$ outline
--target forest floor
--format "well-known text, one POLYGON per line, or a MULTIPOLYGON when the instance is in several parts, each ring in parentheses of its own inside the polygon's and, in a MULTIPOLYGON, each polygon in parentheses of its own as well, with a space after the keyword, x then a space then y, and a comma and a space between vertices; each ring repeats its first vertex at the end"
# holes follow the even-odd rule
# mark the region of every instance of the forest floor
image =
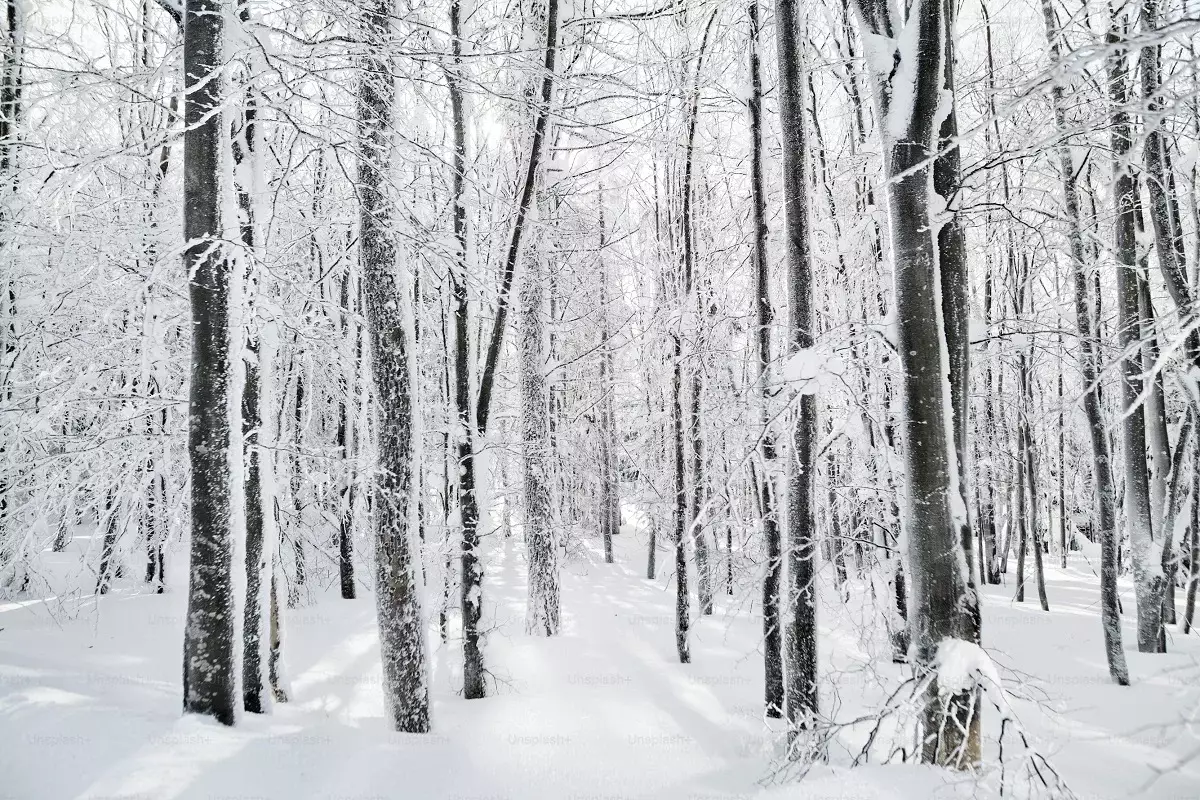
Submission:
MULTIPOLYGON (((846 727, 830 749, 830 766, 817 767, 801 782, 775 770, 782 747, 779 721, 762 721, 761 623, 751 585, 717 597, 717 612, 694 625, 691 665, 676 659, 670 553, 660 551, 658 580, 645 580, 645 541, 629 529, 617 539, 617 563, 607 566, 592 545, 565 567, 562 582, 563 633, 551 641, 523 635, 525 566, 519 538, 496 542, 489 558, 486 656, 492 679, 487 700, 462 700, 459 644, 432 641, 433 734, 399 735, 385 729, 372 596, 345 602, 331 593, 286 614, 286 657, 292 700, 231 730, 180 715, 180 664, 185 593, 181 588, 156 597, 131 579, 106 597, 61 595, 49 601, 0 603, 0 797, 13 800, 336 799, 581 800, 785 798, 800 800, 907 800, 995 795, 999 777, 993 769, 981 785, 936 770, 899 765, 846 768, 872 725, 846 727)), ((1032 584, 1022 605, 1012 602, 1012 586, 986 587, 984 641, 1030 741, 1081 800, 1198 800, 1200 788, 1200 636, 1182 637, 1173 629, 1167 656, 1128 654, 1134 686, 1117 688, 1106 677, 1092 563, 1074 553, 1066 570, 1047 565, 1050 614, 1040 611, 1032 584)), ((855 583, 846 602, 829 585, 822 590, 823 706, 839 720, 871 713, 901 681, 906 668, 891 663, 869 586, 855 583)), ((1024 795, 1010 735, 1005 796, 1024 795)), ((79 563, 82 536, 66 554, 43 554, 47 570, 79 563)), ((1134 642, 1132 588, 1123 584, 1126 648, 1134 642)), ((996 711, 984 708, 990 760, 995 761, 996 711)))

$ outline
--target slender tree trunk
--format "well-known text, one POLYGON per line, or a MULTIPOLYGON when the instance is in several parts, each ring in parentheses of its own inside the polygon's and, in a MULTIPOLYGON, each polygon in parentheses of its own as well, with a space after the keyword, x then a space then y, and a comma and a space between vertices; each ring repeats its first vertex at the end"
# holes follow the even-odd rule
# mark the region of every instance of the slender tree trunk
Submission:
POLYGON ((552 501, 547 471, 549 458, 549 403, 546 386, 545 268, 541 252, 528 257, 519 296, 521 330, 520 367, 521 413, 524 473, 523 477, 525 516, 524 532, 528 573, 528 597, 525 629, 529 635, 553 636, 559 632, 559 579, 558 546, 551 514, 552 501))
MULTIPOLYGON (((270 562, 264 555, 264 504, 261 465, 262 452, 260 435, 263 419, 258 362, 260 354, 258 335, 248 329, 230 334, 245 342, 246 358, 241 400, 244 471, 243 482, 244 499, 246 596, 243 612, 242 645, 242 695, 244 711, 261 714, 265 710, 263 655, 261 645, 266 634, 262 590, 270 562)), ((256 105, 253 93, 247 90, 250 75, 239 74, 236 89, 244 96, 244 106, 231 137, 241 243, 247 263, 253 264, 252 254, 256 245, 253 194, 253 177, 255 170, 256 105)), ((238 17, 243 26, 250 21, 248 0, 238 0, 238 17)), ((253 276, 247 283, 247 310, 254 301, 256 281, 253 276)))
POLYGON ((1026 413, 1021 417, 1024 430, 1024 442, 1023 453, 1029 504, 1029 542, 1033 549, 1035 578, 1040 605, 1043 611, 1049 611, 1044 572, 1042 538, 1038 536, 1037 485, 1034 450, 1030 423, 1027 415, 1032 408, 1032 380, 1026 354, 1022 352, 1020 366, 1022 373, 1026 413))
POLYGON ((304 476, 301 449, 303 438, 303 415, 305 395, 304 367, 297 364, 294 415, 293 448, 295 453, 292 462, 291 483, 290 487, 295 521, 290 536, 294 559, 294 582, 290 584, 287 604, 290 609, 296 607, 299 602, 299 589, 307 584, 307 557, 303 538, 305 527, 303 517, 304 513, 303 486, 304 476))
MULTIPOLYGON (((676 638, 677 652, 681 663, 690 663, 688 636, 690 618, 685 537, 688 526, 688 497, 686 492, 685 451, 686 439, 683 398, 683 368, 682 331, 678 328, 673 332, 672 417, 674 432, 674 506, 676 586, 676 638)), ((709 15, 697 57, 687 122, 687 137, 684 156, 684 179, 681 187, 682 205, 680 224, 682 229, 683 247, 681 291, 678 298, 681 308, 685 308, 694 287, 694 247, 692 206, 695 142, 699 111, 700 77, 716 12, 709 15)), ((692 526, 698 525, 699 520, 692 520, 692 526)))
MULTIPOLYGON (((785 686, 789 749, 792 758, 800 757, 800 733, 814 725, 818 711, 816 593, 817 539, 815 521, 815 467, 817 428, 816 396, 808 391, 798 398, 798 413, 794 413, 788 473, 788 514, 787 603, 792 612, 785 627, 785 686)), ((814 346, 813 277, 809 237, 807 164, 808 154, 804 123, 803 91, 805 84, 804 56, 801 52, 801 25, 794 0, 776 0, 777 45, 780 80, 780 117, 783 134, 783 173, 785 224, 785 260, 788 274, 789 342, 792 353, 814 346)))
POLYGON ((759 450, 763 469, 755 471, 758 478, 757 492, 767 561, 762 590, 766 716, 774 718, 782 717, 784 702, 780 592, 782 580, 782 547, 779 523, 775 510, 775 441, 769 426, 769 389, 765 381, 771 360, 770 343, 773 320, 767 260, 767 227, 762 144, 762 100, 759 9, 758 0, 751 0, 748 7, 750 23, 749 65, 751 85, 749 108, 751 136, 751 184, 754 230, 754 245, 752 253, 757 367, 759 425, 761 429, 759 450))
MULTIPOLYGON (((464 696, 468 699, 483 698, 486 693, 480 622, 482 615, 483 565, 479 557, 479 512, 476 494, 475 458, 471 428, 476 426, 480 436, 486 434, 496 373, 506 328, 509 299, 521 251, 522 240, 534 198, 549 115, 554 81, 558 28, 558 0, 546 0, 546 26, 540 85, 528 158, 518 193, 517 211, 503 266, 499 296, 480 378, 473 427, 467 412, 468 433, 460 443, 461 480, 460 505, 463 527, 461 601, 464 636, 464 696)), ((465 284, 462 289, 461 318, 456 313, 456 333, 460 389, 469 391, 465 284)), ((452 0, 451 15, 455 76, 451 96, 458 94, 461 119, 461 81, 462 39, 459 0, 452 0)), ((457 216, 461 207, 463 231, 458 241, 465 242, 465 206, 456 206, 456 226, 460 224, 457 216)), ((461 203, 462 192, 455 192, 456 204, 461 203)), ((460 412, 470 401, 457 403, 460 412)), ((460 255, 465 270, 465 247, 460 255)), ((455 127, 465 130, 465 122, 455 127)), ((456 170, 459 180, 463 170, 456 170)))
MULTIPOLYGON (((933 168, 933 188, 951 215, 939 228, 936 239, 944 335, 948 357, 953 443, 952 454, 957 472, 958 510, 951 513, 959 529, 966 570, 962 620, 963 634, 976 645, 981 643, 981 608, 975 574, 974 538, 967 512, 969 499, 968 438, 970 402, 969 282, 965 227, 957 212, 957 200, 961 179, 961 160, 955 96, 955 2, 943 2, 944 48, 942 67, 949 109, 943 117, 938 135, 938 155, 933 168)), ((959 693, 949 707, 955 718, 954 726, 962 730, 962 753, 955 756, 963 764, 977 764, 981 757, 981 694, 977 689, 959 693)))
MULTIPOLYGON (((1196 604, 1197 585, 1200 580, 1200 470, 1194 467, 1190 508, 1191 515, 1189 536, 1190 542, 1189 577, 1187 588, 1184 616, 1181 627, 1181 632, 1186 635, 1192 629, 1196 604)), ((1197 448, 1200 449, 1200 431, 1197 431, 1197 448)), ((1196 425, 1200 425, 1199 419, 1196 425)))
POLYGON ((671 413, 673 436, 674 466, 674 541, 676 597, 675 630, 677 653, 681 663, 690 663, 688 640, 690 617, 688 590, 688 576, 685 540, 687 501, 685 488, 684 429, 682 398, 682 339, 677 331, 673 336, 672 398, 671 413))
MULTIPOLYGON (((353 554, 353 533, 356 477, 355 470, 355 442, 354 422, 356 415, 356 405, 354 398, 356 391, 356 368, 360 359, 348 356, 342 364, 338 382, 338 419, 336 435, 336 442, 342 462, 344 484, 341 492, 338 539, 338 564, 341 595, 343 599, 355 599, 356 593, 353 554)), ((351 270, 346 270, 341 279, 340 302, 341 352, 345 352, 350 332, 357 329, 356 323, 351 328, 352 302, 350 296, 351 270)))
POLYGON ((1064 392, 1064 380, 1063 335, 1060 331, 1058 338, 1058 356, 1059 366, 1057 380, 1057 392, 1059 409, 1058 464, 1058 515, 1060 568, 1065 570, 1067 566, 1068 548, 1066 502, 1066 417, 1065 413, 1066 403, 1064 392))
MULTIPOLYGON (((3 62, 0 77, 0 189, 6 202, 0 203, 0 231, 7 235, 11 224, 8 194, 17 192, 18 180, 15 174, 15 154, 21 124, 23 81, 23 20, 18 0, 7 0, 5 6, 3 40, 3 62)), ((5 269, 5 278, 0 284, 0 392, 0 402, 8 403, 13 397, 13 375, 16 370, 19 351, 17 338, 18 296, 12 271, 5 269)), ((0 473, 0 542, 6 542, 9 535, 9 482, 5 474, 0 473)), ((9 459, 8 442, 0 438, 0 459, 9 459)), ((10 240, 3 254, 6 260, 12 257, 11 249, 16 245, 10 240)), ((0 569, 5 568, 6 552, 0 552, 0 569)))
POLYGON ((1025 571, 1029 534, 1029 516, 1026 503, 1026 466, 1028 462, 1025 456, 1027 445, 1025 441, 1023 423, 1018 423, 1018 448, 1016 470, 1016 505, 1015 516, 1019 539, 1016 578, 1017 587, 1015 598, 1016 602, 1025 602, 1025 571))
POLYGON ((120 530, 120 524, 118 518, 120 509, 116 497, 117 489, 113 487, 108 490, 105 505, 104 522, 105 532, 102 542, 101 557, 98 573, 96 590, 99 595, 107 594, 110 588, 112 579, 117 570, 114 566, 114 561, 117 556, 117 547, 120 530))
MULTIPOLYGON (((701 421, 703 388, 702 365, 694 364, 691 376, 691 408, 688 417, 689 433, 692 461, 691 469, 692 481, 691 504, 689 512, 692 543, 695 551, 700 614, 713 615, 713 574, 707 529, 702 520, 706 490, 704 445, 701 421)), ((704 350, 703 337, 704 315, 700 298, 701 293, 697 290, 697 312, 696 351, 699 359, 704 350)))
POLYGON ((1195 414, 1190 409, 1180 429, 1167 478, 1168 490, 1164 508, 1162 562, 1162 568, 1167 589, 1164 595, 1164 624, 1177 624, 1176 606, 1176 581, 1180 563, 1183 558, 1183 548, 1187 546, 1186 540, 1180 542, 1180 551, 1177 555, 1174 540, 1174 533, 1177 517, 1184 465, 1184 458, 1189 448, 1189 443, 1195 423, 1195 414))
POLYGON ((246 459, 244 480, 246 545, 245 549, 246 595, 243 614, 242 677, 243 710, 252 713, 263 713, 264 709, 260 645, 262 633, 263 610, 260 605, 260 592, 264 575, 264 527, 258 434, 261 424, 258 370, 256 365, 247 358, 245 378, 241 400, 244 450, 246 459))
MULTIPOLYGON (((1143 387, 1148 392, 1143 406, 1146 424, 1148 477, 1151 529, 1154 540, 1162 542, 1161 557, 1165 577, 1163 585, 1162 619, 1163 625, 1176 623, 1172 552, 1172 532, 1167 523, 1172 517, 1169 493, 1172 471, 1170 436, 1167 426, 1166 403, 1162 372, 1154 368, 1159 356, 1154 309, 1151 298, 1148 271, 1138 275, 1139 311, 1141 317, 1143 374, 1147 376, 1143 387)), ((1139 232, 1144 233, 1140 224, 1139 232)))
POLYGON ((358 183, 360 222, 360 260, 363 278, 365 316, 370 347, 370 364, 377 402, 377 471, 374 508, 377 612, 382 656, 385 717, 395 731, 421 734, 430 730, 430 707, 427 681, 424 622, 420 604, 419 550, 413 536, 415 501, 413 494, 413 396, 411 384, 409 295, 397 274, 397 246, 391 222, 393 207, 385 193, 392 157, 390 141, 395 120, 395 85, 392 79, 392 21, 397 13, 394 0, 374 0, 363 12, 363 36, 368 46, 358 97, 359 148, 358 183))
POLYGON ((609 321, 608 271, 605 262, 606 233, 604 223, 603 190, 600 195, 599 232, 599 263, 601 338, 599 361, 600 404, 599 421, 601 492, 599 518, 606 563, 613 563, 613 537, 619 533, 620 521, 620 495, 618 462, 616 452, 616 424, 614 410, 614 390, 613 353, 610 338, 612 334, 609 321))

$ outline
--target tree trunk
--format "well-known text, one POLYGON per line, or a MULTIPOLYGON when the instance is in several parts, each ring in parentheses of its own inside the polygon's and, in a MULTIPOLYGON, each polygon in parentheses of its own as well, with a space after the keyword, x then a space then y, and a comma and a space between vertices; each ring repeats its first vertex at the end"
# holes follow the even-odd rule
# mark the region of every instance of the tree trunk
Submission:
MULTIPOLYGON (((354 464, 356 438, 354 428, 356 409, 354 398, 356 390, 356 368, 360 360, 356 357, 345 357, 338 378, 338 419, 336 435, 336 442, 342 462, 344 484, 341 492, 338 539, 338 564, 341 595, 343 599, 355 599, 356 593, 353 554, 353 533, 356 477, 354 464)), ((358 329, 356 323, 351 327, 352 304, 350 296, 351 270, 347 269, 341 278, 340 299, 341 346, 338 351, 345 353, 350 331, 358 329)))
POLYGON ((108 593, 115 571, 114 566, 120 529, 120 524, 118 520, 119 505, 116 499, 116 486, 108 489, 105 506, 104 521, 105 533, 102 541, 101 558, 98 573, 96 592, 102 595, 108 593))
MULTIPOLYGON (((691 469, 692 481, 691 504, 689 511, 691 536, 696 558, 697 580, 700 613, 704 615, 713 615, 713 573, 707 531, 702 519, 706 490, 704 446, 701 423, 703 386, 702 365, 694 363, 691 376, 691 406, 688 422, 692 461, 691 469)), ((704 351, 703 340, 703 308, 697 308, 697 357, 701 359, 704 351)), ((696 292, 698 307, 702 305, 700 301, 700 292, 696 292)))
POLYGON ((1136 233, 1137 183, 1125 160, 1132 148, 1131 122, 1127 108, 1129 100, 1128 53, 1123 41, 1127 32, 1115 14, 1106 38, 1113 52, 1108 61, 1111 133, 1113 156, 1114 201, 1116 206, 1114 254, 1117 262, 1118 338, 1122 351, 1122 428, 1125 469, 1125 513, 1134 565, 1138 623, 1138 648, 1140 652, 1159 652, 1162 617, 1163 576, 1156 552, 1151 523, 1144 405, 1138 400, 1143 387, 1141 348, 1143 334, 1139 304, 1138 267, 1136 233))
MULTIPOLYGON (((244 503, 246 596, 243 611, 242 647, 242 696, 244 711, 261 714, 265 710, 263 649, 266 619, 264 615, 262 591, 270 562, 264 551, 264 502, 261 470, 262 450, 260 436, 263 419, 260 385, 260 346, 257 334, 248 328, 230 335, 244 341, 247 358, 242 359, 245 366, 241 400, 244 475, 243 480, 244 503)), ((256 106, 253 93, 247 89, 249 75, 239 74, 236 88, 244 97, 244 108, 235 125, 231 139, 243 258, 250 265, 256 242, 253 198, 256 136, 256 106)), ((250 21, 248 0, 237 0, 239 21, 244 25, 250 21)), ((246 308, 251 309, 257 282, 253 274, 247 284, 246 308)))
POLYGON ((599 518, 606 563, 613 563, 613 537, 619 533, 620 521, 620 494, 618 461, 616 453, 616 424, 614 410, 614 390, 613 356, 609 318, 608 273, 604 259, 606 243, 603 208, 603 191, 600 196, 599 231, 599 264, 601 335, 599 362, 600 403, 599 423, 601 490, 599 518))
POLYGON ((887 54, 878 52, 902 25, 892 18, 893 7, 879 0, 855 0, 868 45, 868 64, 899 63, 886 72, 876 72, 877 98, 885 132, 885 173, 888 180, 888 205, 894 269, 898 346, 904 403, 907 538, 911 648, 917 674, 927 679, 922 712, 921 761, 965 769, 979 754, 978 727, 963 729, 957 722, 971 714, 973 687, 949 687, 955 691, 944 698, 938 690, 938 650, 957 640, 975 642, 973 619, 962 610, 970 589, 965 571, 962 535, 965 515, 957 484, 953 430, 953 408, 945 392, 948 353, 946 330, 943 320, 937 244, 932 233, 930 165, 937 133, 934 128, 947 74, 943 2, 936 0, 913 7, 913 14, 904 24, 906 45, 887 54), (906 102, 892 106, 893 82, 899 74, 913 83, 900 87, 906 102))
MULTIPOLYGON (((516 215, 503 266, 499 296, 479 382, 474 425, 470 424, 469 408, 466 417, 468 431, 460 445, 461 478, 460 507, 463 527, 461 601, 464 636, 464 697, 475 700, 486 696, 485 673, 479 624, 482 614, 483 565, 479 557, 479 512, 476 494, 475 459, 472 428, 477 426, 480 437, 486 433, 497 366, 505 333, 509 298, 519 259, 523 235, 534 198, 550 110, 556 61, 558 25, 558 0, 546 0, 546 27, 541 79, 528 158, 518 193, 516 215)), ((451 97, 458 96, 459 110, 455 126, 463 132, 463 167, 456 170, 456 181, 461 180, 465 166, 465 119, 461 123, 461 71, 462 42, 459 0, 451 0, 451 17, 454 63, 451 97)), ((460 390, 469 391, 469 372, 467 340, 467 305, 464 285, 461 290, 461 315, 456 313, 456 337, 460 390)), ((463 226, 459 235, 460 264, 465 271, 465 212, 461 191, 456 191, 456 231, 463 226)), ((470 400, 465 398, 457 404, 461 415, 470 400)), ((456 132, 456 164, 459 158, 458 136, 456 132)))
POLYGON ((558 549, 551 511, 552 501, 547 471, 549 459, 549 404, 546 385, 545 271, 541 253, 534 253, 528 258, 519 296, 521 330, 520 355, 520 378, 525 520, 524 531, 528 576, 528 596, 525 629, 529 635, 553 636, 559 632, 559 576, 558 549))
MULTIPOLYGON (((246 461, 244 479, 246 544, 245 548, 246 594, 243 613, 242 680, 243 709, 251 713, 264 713, 261 651, 263 611, 260 604, 260 593, 264 576, 264 527, 258 434, 261 424, 258 371, 256 365, 247 360, 241 403, 242 408, 243 443, 246 461)), ((257 349, 251 352, 257 357, 257 349)))
MULTIPOLYGON (((792 611, 785 628, 785 685, 789 754, 794 758, 801 756, 800 735, 815 724, 818 711, 816 593, 817 539, 815 521, 815 468, 817 428, 816 396, 809 391, 799 396, 799 408, 793 419, 791 453, 788 459, 788 515, 787 602, 792 611)), ((779 71, 780 117, 783 134, 783 175, 785 222, 785 260, 788 274, 789 342, 792 353, 814 347, 815 330, 812 305, 813 284, 808 215, 807 145, 803 119, 804 57, 800 49, 802 39, 795 0, 776 0, 777 47, 779 71)))
POLYGON ((360 252, 371 369, 376 396, 378 465, 375 489, 376 598, 383 669, 385 717, 394 731, 424 734, 431 728, 426 666, 424 622, 420 606, 419 550, 413 540, 413 403, 410 368, 410 305, 412 299, 397 276, 397 246, 391 222, 393 207, 384 194, 392 158, 390 142, 395 121, 395 85, 392 79, 392 20, 397 14, 394 0, 375 0, 364 10, 362 34, 368 45, 358 97, 360 252))
POLYGON ((762 100, 759 9, 758 0, 751 0, 748 7, 750 26, 749 64, 751 87, 749 106, 751 141, 751 186, 754 228, 753 265, 755 330, 760 438, 759 446, 762 469, 756 471, 761 523, 766 551, 766 565, 762 591, 766 716, 773 718, 782 717, 784 702, 782 646, 782 630, 779 597, 782 580, 782 546, 779 523, 775 510, 775 442, 770 427, 769 403, 770 392, 765 380, 771 360, 770 341, 773 321, 767 259, 768 228, 766 219, 762 141, 762 100))
POLYGON ((190 275, 189 292, 192 314, 192 358, 189 405, 188 451, 191 476, 191 541, 189 598, 184 642, 183 711, 210 716, 225 725, 234 725, 238 701, 234 642, 237 611, 233 584, 234 530, 231 514, 230 457, 231 436, 229 300, 231 269, 219 241, 224 233, 221 215, 222 114, 220 110, 224 84, 221 47, 225 20, 219 0, 186 0, 184 38, 184 242, 184 274, 190 275))
MULTIPOLYGON (((1190 514, 1191 512, 1189 537, 1190 546, 1189 578, 1187 588, 1184 616, 1181 627, 1181 632, 1186 635, 1192 628, 1196 604, 1197 585, 1200 580, 1200 469, 1193 469, 1193 476, 1190 514)), ((1197 448, 1200 448, 1200 431, 1197 431, 1197 448)), ((1199 419, 1196 425, 1200 425, 1199 419)))

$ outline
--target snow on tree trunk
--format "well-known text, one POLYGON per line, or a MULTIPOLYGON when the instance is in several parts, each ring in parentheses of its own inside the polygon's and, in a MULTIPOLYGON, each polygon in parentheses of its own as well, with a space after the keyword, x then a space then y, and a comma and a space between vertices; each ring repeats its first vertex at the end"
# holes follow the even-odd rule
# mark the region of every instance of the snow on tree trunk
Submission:
POLYGON ((1138 625, 1138 648, 1140 652, 1159 652, 1162 617, 1163 578, 1160 554, 1152 532, 1147 461, 1145 410, 1140 398, 1143 389, 1141 347, 1143 334, 1139 300, 1136 218, 1138 198, 1137 182, 1128 162, 1132 147, 1132 126, 1127 106, 1129 99, 1129 59, 1127 49, 1122 43, 1128 28, 1119 13, 1115 12, 1106 38, 1113 51, 1108 60, 1108 86, 1110 103, 1110 131, 1113 155, 1113 195, 1116 208, 1114 254, 1117 264, 1118 339, 1122 350, 1122 435, 1125 482, 1125 517, 1134 569, 1138 625))
MULTIPOLYGON (((261 714, 266 710, 264 658, 268 621, 264 613, 268 561, 265 548, 264 501, 261 471, 263 455, 260 439, 261 428, 271 406, 263 403, 260 390, 260 353, 253 311, 244 330, 231 332, 231 340, 243 342, 244 377, 241 398, 244 474, 245 575, 246 587, 242 634, 242 697, 244 711, 261 714)), ((242 97, 242 111, 234 116, 231 144, 241 244, 245 260, 250 263, 257 243, 256 230, 254 177, 257 173, 256 106, 253 91, 248 88, 250 77, 248 64, 240 57, 235 64, 233 84, 242 97)), ((252 275, 246 301, 247 310, 258 300, 258 275, 252 275)), ((238 0, 238 20, 244 25, 249 22, 249 6, 247 0, 238 0)))
POLYGON ((356 476, 354 464, 356 439, 354 427, 355 411, 356 376, 359 359, 350 346, 357 337, 357 323, 351 324, 353 308, 350 294, 351 272, 348 268, 342 276, 339 301, 340 333, 340 349, 343 354, 342 368, 338 378, 338 415, 336 442, 343 466, 338 535, 338 560, 340 591, 343 599, 355 599, 356 593, 353 554, 353 536, 356 476))
POLYGON ((184 61, 185 88, 184 111, 184 271, 190 276, 189 293, 192 311, 192 360, 189 405, 188 451, 192 486, 190 580, 184 646, 183 711, 210 716, 228 726, 236 719, 238 666, 235 655, 236 606, 233 582, 235 542, 231 503, 230 336, 229 332, 231 265, 219 243, 222 234, 223 154, 222 114, 218 111, 225 82, 220 70, 224 19, 219 0, 187 0, 185 6, 184 61))
POLYGON ((765 548, 766 563, 762 588, 766 716, 773 718, 782 717, 784 702, 782 643, 782 628, 780 616, 780 592, 782 580, 782 548, 779 523, 775 509, 775 442, 770 426, 768 370, 771 361, 770 342, 773 319, 767 261, 767 244, 768 232, 764 183, 762 128, 761 34, 758 0, 751 0, 748 7, 750 27, 749 62, 751 89, 748 101, 751 143, 751 186, 754 232, 752 259, 753 269, 753 312, 755 319, 756 370, 758 417, 760 432, 759 456, 762 468, 755 470, 761 526, 765 548))
POLYGON ((930 165, 944 109, 945 75, 945 16, 942 0, 923 0, 912 4, 905 19, 894 18, 895 7, 879 0, 856 0, 869 66, 875 80, 884 142, 898 337, 904 417, 905 509, 910 650, 916 673, 928 679, 921 717, 921 761, 960 768, 970 765, 980 750, 975 726, 964 731, 956 722, 970 714, 972 689, 955 685, 940 692, 936 663, 939 648, 956 640, 973 641, 973 626, 965 609, 969 604, 968 568, 961 540, 967 514, 959 491, 954 444, 949 355, 942 310, 942 291, 936 237, 940 221, 936 219, 930 165))
POLYGON ((559 632, 560 615, 558 545, 552 513, 548 468, 549 464, 549 405, 546 383, 546 365, 545 270, 541 253, 533 253, 527 260, 519 295, 520 341, 519 354, 524 503, 525 509, 524 531, 528 576, 528 593, 525 629, 529 635, 552 636, 559 632))
MULTIPOLYGON (((692 480, 689 512, 691 537, 695 553, 700 614, 713 615, 713 567, 708 540, 708 532, 703 520, 706 490, 704 443, 702 427, 703 368, 702 364, 694 364, 691 373, 691 407, 688 415, 689 437, 692 458, 691 471, 692 480)), ((704 350, 703 341, 703 311, 697 309, 696 352, 701 359, 704 350)), ((695 294, 699 306, 701 294, 698 290, 695 294)))
POLYGON ((363 12, 362 35, 367 45, 358 97, 358 184, 360 219, 360 257, 364 290, 364 308, 370 351, 371 374, 377 400, 377 463, 374 510, 376 599, 383 670, 385 718, 396 732, 423 733, 431 729, 424 619, 420 603, 419 551, 413 536, 415 501, 413 495, 413 398, 410 361, 411 297, 397 270, 398 250, 392 225, 393 207, 385 193, 392 156, 391 131, 395 121, 395 85, 392 79, 392 21, 397 13, 394 0, 374 0, 363 12))
MULTIPOLYGON (((787 581, 786 606, 789 612, 784 629, 785 691, 789 754, 794 758, 802 756, 801 732, 814 726, 818 710, 816 593, 817 539, 815 521, 815 485, 817 434, 816 394, 806 391, 798 397, 798 411, 793 412, 787 472, 787 581)), ((804 119, 805 56, 801 53, 802 36, 797 4, 792 0, 776 0, 776 35, 779 71, 780 119, 783 136, 783 185, 785 220, 784 246, 789 310, 789 344, 792 352, 800 354, 814 347, 813 276, 809 236, 807 160, 808 156, 804 119)))

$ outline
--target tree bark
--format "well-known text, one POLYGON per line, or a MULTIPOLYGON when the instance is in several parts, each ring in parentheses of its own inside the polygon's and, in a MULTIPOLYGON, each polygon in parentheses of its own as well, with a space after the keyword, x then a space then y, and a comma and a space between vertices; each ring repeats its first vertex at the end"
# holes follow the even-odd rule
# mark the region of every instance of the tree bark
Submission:
POLYGON ((779 597, 782 580, 782 546, 779 523, 775 509, 775 441, 770 426, 769 404, 770 393, 766 380, 771 358, 770 343, 773 320, 767 258, 768 232, 764 183, 762 132, 762 94, 759 9, 758 0, 751 0, 748 7, 750 24, 749 65, 751 88, 749 107, 751 142, 751 188, 754 230, 752 259, 753 271, 753 311, 756 323, 755 337, 760 437, 759 452, 762 468, 756 471, 758 500, 766 554, 766 563, 762 592, 766 715, 774 719, 782 716, 784 703, 781 614, 779 597))
MULTIPOLYGON (((900 68, 874 74, 885 142, 885 168, 894 273, 902 394, 905 404, 905 452, 910 648, 917 674, 927 679, 922 711, 921 761, 960 768, 973 764, 980 750, 976 727, 965 729, 955 722, 970 714, 972 689, 942 697, 938 688, 937 658, 939 649, 955 640, 975 641, 973 623, 963 609, 970 591, 961 537, 965 514, 958 491, 953 434, 953 408, 945 386, 950 356, 942 313, 935 220, 931 216, 931 165, 937 133, 934 128, 945 83, 945 15, 942 1, 932 0, 914 6, 903 27, 916 26, 915 35, 886 59, 890 65, 898 57, 900 68), (912 81, 912 85, 892 86, 898 75, 912 81), (902 94, 904 104, 892 104, 894 91, 902 94)), ((879 0, 855 0, 865 34, 874 34, 872 47, 880 48, 900 30, 900 21, 892 19, 892 7, 879 0)), ((867 63, 885 64, 885 53, 877 52, 867 63)))
MULTIPOLYGON (((817 426, 816 396, 807 391, 798 398, 798 412, 794 413, 788 472, 788 512, 787 605, 792 610, 785 627, 785 688, 789 751, 792 758, 800 757, 800 735, 815 724, 818 711, 816 592, 817 539, 815 521, 815 469, 817 426)), ((813 276, 809 238, 807 161, 808 154, 804 123, 805 56, 801 53, 801 29, 794 0, 776 0, 776 14, 781 128, 783 132, 783 174, 785 225, 785 261, 788 275, 789 343, 793 354, 813 347, 815 336, 813 312, 813 276)))
POLYGON ((1114 255, 1117 262, 1118 340, 1122 350, 1122 434, 1125 476, 1125 514, 1134 566, 1138 623, 1138 648, 1140 652, 1159 652, 1162 615, 1163 578, 1152 531, 1148 480, 1145 413, 1139 397, 1143 389, 1141 347, 1143 335, 1139 301, 1137 245, 1136 238, 1137 182, 1126 161, 1132 148, 1132 126, 1127 107, 1129 100, 1129 57, 1123 41, 1128 31, 1114 12, 1106 40, 1113 52, 1108 61, 1110 112, 1110 129, 1113 157, 1114 202, 1116 206, 1114 255))
POLYGON ((221 215, 222 102, 223 86, 221 43, 224 33, 224 18, 219 0, 186 0, 184 36, 184 273, 190 276, 189 293, 192 312, 192 346, 188 449, 192 484, 191 513, 192 521, 188 609, 184 640, 183 711, 209 716, 226 725, 234 725, 237 705, 234 637, 237 612, 233 586, 234 535, 231 511, 230 448, 231 444, 229 300, 231 269, 219 241, 224 233, 221 215))
POLYGON ((546 385, 545 271, 541 252, 528 257, 519 297, 521 330, 520 367, 521 415, 524 472, 523 477, 525 516, 524 534, 528 574, 528 594, 525 630, 530 635, 553 636, 559 632, 559 579, 558 546, 551 513, 552 501, 547 471, 549 459, 549 402, 546 385))
MULTIPOLYGON (((359 358, 352 356, 344 359, 338 379, 338 416, 336 442, 342 462, 344 483, 341 491, 338 539, 338 564, 341 595, 342 599, 354 599, 356 595, 355 575, 353 557, 353 535, 356 475, 354 462, 356 439, 354 425, 357 410, 354 398, 356 390, 356 374, 359 358)), ((353 307, 350 294, 351 270, 346 270, 341 279, 340 298, 340 331, 342 339, 339 351, 345 354, 351 331, 357 329, 357 324, 351 324, 353 307)))
POLYGON ((427 681, 424 622, 420 604, 419 550, 413 539, 413 400, 411 384, 408 305, 413 301, 397 276, 397 246, 391 221, 394 208, 384 192, 392 159, 391 134, 395 121, 395 87, 390 49, 393 39, 391 24, 397 13, 394 0, 374 0, 363 11, 363 36, 368 44, 358 96, 359 158, 357 178, 360 222, 360 256, 371 370, 376 395, 378 472, 375 488, 374 518, 375 524, 376 600, 383 669, 385 717, 395 731, 421 734, 430 730, 430 707, 427 681))

